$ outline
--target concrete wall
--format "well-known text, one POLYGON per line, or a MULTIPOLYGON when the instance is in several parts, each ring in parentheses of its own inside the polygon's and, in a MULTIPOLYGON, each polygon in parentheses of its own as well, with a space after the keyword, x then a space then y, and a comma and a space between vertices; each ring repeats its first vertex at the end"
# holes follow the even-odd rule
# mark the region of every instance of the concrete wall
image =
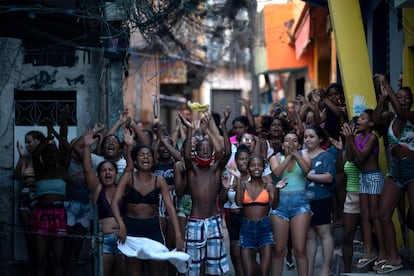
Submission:
POLYGON ((13 193, 16 189, 12 176, 14 165, 17 161, 15 157, 15 142, 18 138, 22 143, 24 137, 17 137, 14 121, 14 90, 36 90, 33 85, 36 81, 42 85, 37 90, 48 91, 76 91, 77 99, 76 109, 77 126, 70 129, 69 139, 81 135, 87 127, 92 127, 98 121, 103 122, 108 125, 112 123, 111 118, 116 118, 122 108, 122 79, 121 68, 119 64, 103 59, 100 49, 91 49, 89 58, 84 58, 84 51, 76 51, 77 61, 73 67, 36 66, 30 64, 23 64, 25 51, 20 40, 8 38, 0 38, 0 157, 0 275, 18 275, 17 271, 21 271, 22 265, 14 265, 22 260, 16 260, 17 252, 25 251, 25 247, 15 246, 19 238, 12 233, 14 222, 17 215, 15 209, 15 197, 13 193), (74 79, 80 75, 84 75, 84 82, 68 83, 67 79, 74 79), (54 81, 42 81, 39 77, 42 71, 54 81))

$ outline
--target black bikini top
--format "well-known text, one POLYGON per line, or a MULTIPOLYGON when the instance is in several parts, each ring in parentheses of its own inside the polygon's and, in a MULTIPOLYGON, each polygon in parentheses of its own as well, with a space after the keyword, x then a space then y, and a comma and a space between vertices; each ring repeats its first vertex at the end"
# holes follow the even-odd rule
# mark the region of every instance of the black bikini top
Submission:
POLYGON ((159 198, 160 190, 157 186, 157 177, 156 175, 154 182, 154 189, 150 192, 145 195, 142 195, 134 186, 134 177, 132 177, 132 187, 129 189, 125 199, 127 204, 128 203, 137 204, 141 204, 158 205, 159 203, 159 198))

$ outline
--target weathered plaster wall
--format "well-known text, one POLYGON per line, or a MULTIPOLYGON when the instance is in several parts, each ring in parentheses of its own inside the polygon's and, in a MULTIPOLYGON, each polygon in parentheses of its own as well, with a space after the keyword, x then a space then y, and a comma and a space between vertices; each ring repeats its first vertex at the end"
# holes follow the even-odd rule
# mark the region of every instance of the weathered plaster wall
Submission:
MULTIPOLYGON (((111 62, 102 58, 101 49, 91 49, 89 53, 82 51, 76 51, 76 65, 71 67, 35 66, 31 64, 23 64, 25 51, 20 40, 8 38, 0 38, 0 275, 16 275, 22 269, 22 265, 15 265, 14 251, 25 250, 25 248, 16 248, 12 233, 13 216, 15 216, 13 197, 14 185, 12 173, 15 162, 14 157, 16 135, 14 131, 14 90, 71 91, 76 91, 77 99, 77 125, 69 136, 80 136, 87 127, 92 127, 98 121, 111 124, 110 117, 116 117, 115 113, 122 109, 122 79, 121 68, 118 63, 111 62), (79 80, 82 75, 84 82, 79 80), (79 81, 74 81, 77 77, 79 81)), ((25 138, 19 137, 20 142, 25 138)))

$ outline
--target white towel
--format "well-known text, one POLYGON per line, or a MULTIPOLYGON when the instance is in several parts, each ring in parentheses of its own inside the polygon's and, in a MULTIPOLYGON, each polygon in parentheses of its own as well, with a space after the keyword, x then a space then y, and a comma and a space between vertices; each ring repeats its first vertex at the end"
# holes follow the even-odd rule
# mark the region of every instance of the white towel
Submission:
POLYGON ((188 271, 191 261, 190 255, 184 252, 178 251, 176 249, 169 251, 167 247, 157 241, 146 238, 138 237, 127 236, 124 244, 121 244, 118 240, 118 247, 124 255, 129 257, 133 257, 145 260, 167 260, 177 268, 180 273, 184 273, 188 271))

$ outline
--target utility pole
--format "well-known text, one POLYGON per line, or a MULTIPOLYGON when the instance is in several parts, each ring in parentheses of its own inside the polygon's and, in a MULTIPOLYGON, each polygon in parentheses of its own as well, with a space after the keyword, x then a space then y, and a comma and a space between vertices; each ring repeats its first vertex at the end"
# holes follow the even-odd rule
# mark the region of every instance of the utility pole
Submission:
POLYGON ((257 4, 257 0, 252 0, 248 2, 250 3, 248 11, 249 15, 250 39, 249 45, 250 51, 250 63, 251 87, 251 101, 253 114, 255 115, 260 113, 260 94, 259 87, 258 78, 255 72, 255 48, 257 43, 256 32, 256 24, 257 4))

